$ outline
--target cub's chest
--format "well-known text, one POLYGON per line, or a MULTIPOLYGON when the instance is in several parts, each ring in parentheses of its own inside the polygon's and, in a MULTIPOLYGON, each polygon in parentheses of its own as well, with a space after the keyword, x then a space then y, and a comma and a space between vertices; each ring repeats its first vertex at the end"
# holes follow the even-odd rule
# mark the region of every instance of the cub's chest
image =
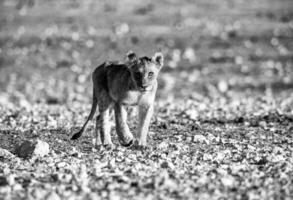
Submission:
POLYGON ((125 105, 138 105, 140 101, 145 95, 146 94, 143 94, 137 91, 127 91, 125 94, 121 95, 118 101, 125 105))
POLYGON ((143 93, 136 91, 128 91, 123 95, 119 97, 121 98, 117 99, 121 104, 126 105, 132 106, 136 105, 145 104, 150 104, 154 101, 155 91, 150 91, 143 93))

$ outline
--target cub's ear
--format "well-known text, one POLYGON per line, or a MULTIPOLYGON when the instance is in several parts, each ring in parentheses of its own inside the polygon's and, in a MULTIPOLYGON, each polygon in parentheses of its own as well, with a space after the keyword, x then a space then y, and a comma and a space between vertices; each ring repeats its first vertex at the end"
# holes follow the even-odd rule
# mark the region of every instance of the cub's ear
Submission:
POLYGON ((137 58, 136 54, 132 51, 131 50, 127 52, 126 57, 126 62, 128 63, 132 63, 136 61, 137 59, 137 58))
POLYGON ((163 54, 160 52, 156 52, 154 56, 152 58, 152 62, 154 63, 160 68, 163 66, 164 58, 163 54))

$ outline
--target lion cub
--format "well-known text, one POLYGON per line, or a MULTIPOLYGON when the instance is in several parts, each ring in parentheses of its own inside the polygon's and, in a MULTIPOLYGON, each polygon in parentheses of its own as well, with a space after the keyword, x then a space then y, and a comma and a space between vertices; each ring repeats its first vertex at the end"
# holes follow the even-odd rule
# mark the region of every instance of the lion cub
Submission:
POLYGON ((127 113, 125 107, 138 105, 139 115, 139 123, 136 136, 138 146, 146 146, 147 142, 147 137, 149 126, 153 112, 153 108, 157 87, 157 77, 159 72, 163 65, 163 57, 162 53, 156 53, 152 58, 146 57, 137 57, 135 53, 129 52, 127 55, 125 64, 107 62, 97 67, 92 74, 93 86, 93 99, 91 111, 86 121, 80 131, 73 135, 71 139, 78 139, 82 134, 89 120, 92 119, 98 104, 99 110, 99 114, 96 119, 96 139, 97 145, 113 146, 110 134, 110 110, 114 109, 115 114, 116 130, 119 141, 123 146, 131 146, 134 142, 133 136, 131 133, 127 124, 127 113))

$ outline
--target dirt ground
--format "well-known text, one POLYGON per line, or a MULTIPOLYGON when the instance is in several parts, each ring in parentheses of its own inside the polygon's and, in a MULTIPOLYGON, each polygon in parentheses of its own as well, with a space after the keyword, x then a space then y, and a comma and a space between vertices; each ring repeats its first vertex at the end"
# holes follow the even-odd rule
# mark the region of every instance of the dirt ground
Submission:
MULTIPOLYGON (((15 148, 21 141, 41 139, 50 145, 50 153, 43 157, 23 159, 13 155, 8 158, 0 155, 0 199, 228 199, 292 199, 293 189, 293 43, 293 0, 221 0, 185 0, 181 1, 169 0, 160 1, 140 0, 132 1, 128 0, 114 1, 41 0, 11 1, 0 1, 0 148, 15 154, 15 148), (69 141, 70 136, 82 125, 90 110, 92 90, 91 73, 95 67, 107 60, 123 60, 130 49, 142 56, 151 56, 158 50, 165 55, 165 63, 160 75, 155 110, 148 139, 149 147, 145 151, 120 146, 114 129, 112 133, 116 147, 112 150, 92 148, 93 122, 79 141, 69 141)), ((134 133, 137 122, 135 109, 130 112, 129 125, 134 133)))

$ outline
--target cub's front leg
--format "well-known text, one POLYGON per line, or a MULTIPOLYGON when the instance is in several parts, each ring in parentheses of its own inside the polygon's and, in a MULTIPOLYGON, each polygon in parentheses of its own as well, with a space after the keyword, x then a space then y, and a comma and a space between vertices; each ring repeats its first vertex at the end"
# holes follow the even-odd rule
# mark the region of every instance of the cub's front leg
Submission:
POLYGON ((150 123, 152 115, 153 115, 153 104, 141 104, 143 105, 139 105, 139 122, 137 132, 138 145, 141 146, 146 146, 147 144, 147 137, 150 123))
POLYGON ((121 145, 126 146, 131 146, 133 143, 133 136, 131 133, 127 124, 127 112, 124 107, 124 106, 118 103, 116 103, 115 106, 115 115, 116 127, 116 131, 118 136, 119 142, 120 140, 121 145))

